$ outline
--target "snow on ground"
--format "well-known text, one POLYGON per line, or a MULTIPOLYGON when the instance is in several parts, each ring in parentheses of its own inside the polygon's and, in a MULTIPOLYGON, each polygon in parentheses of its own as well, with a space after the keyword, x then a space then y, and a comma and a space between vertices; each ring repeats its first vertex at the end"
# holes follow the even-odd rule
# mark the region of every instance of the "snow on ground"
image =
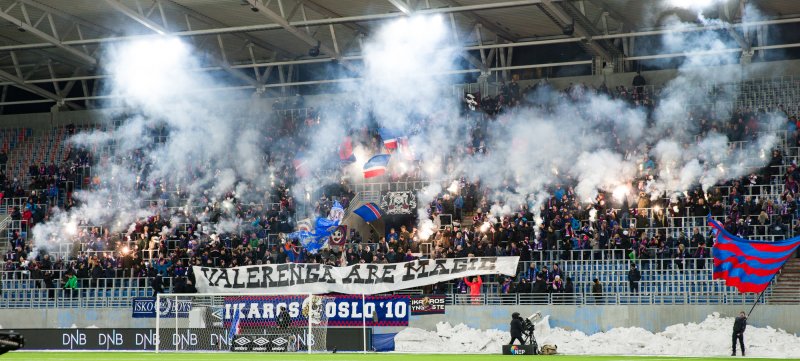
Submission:
MULTIPOLYGON (((715 312, 700 323, 677 324, 667 327, 663 332, 653 333, 639 327, 615 328, 605 332, 587 335, 579 331, 568 331, 561 328, 552 328, 549 324, 549 315, 537 323, 535 335, 539 345, 548 344, 557 345, 559 353, 568 354, 617 355, 719 356, 730 356, 733 318, 722 318, 715 312)), ((474 329, 462 324, 452 326, 448 323, 438 323, 436 331, 428 331, 416 328, 407 328, 396 335, 395 339, 396 351, 401 352, 451 353, 455 352, 472 353, 499 353, 502 344, 507 343, 510 338, 508 332, 495 329, 485 330, 474 329)), ((748 356, 791 358, 800 358, 800 337, 770 327, 762 328, 748 326, 744 336, 748 356)))

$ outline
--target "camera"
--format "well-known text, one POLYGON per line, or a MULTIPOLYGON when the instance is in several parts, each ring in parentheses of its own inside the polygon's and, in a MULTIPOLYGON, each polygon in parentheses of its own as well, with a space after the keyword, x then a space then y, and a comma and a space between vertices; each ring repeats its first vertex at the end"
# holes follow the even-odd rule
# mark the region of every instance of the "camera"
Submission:
POLYGON ((535 330, 535 326, 533 323, 530 318, 524 318, 522 321, 523 325, 523 329, 528 332, 533 333, 535 330))

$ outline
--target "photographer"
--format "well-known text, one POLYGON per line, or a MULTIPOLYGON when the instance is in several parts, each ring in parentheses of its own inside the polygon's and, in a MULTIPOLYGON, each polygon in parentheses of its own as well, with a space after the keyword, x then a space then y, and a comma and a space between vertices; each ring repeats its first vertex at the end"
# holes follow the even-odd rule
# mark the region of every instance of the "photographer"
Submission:
POLYGON ((512 319, 510 323, 510 331, 511 339, 509 345, 513 344, 515 340, 519 340, 520 344, 524 346, 525 342, 522 336, 523 326, 522 319, 517 311, 512 314, 512 319))

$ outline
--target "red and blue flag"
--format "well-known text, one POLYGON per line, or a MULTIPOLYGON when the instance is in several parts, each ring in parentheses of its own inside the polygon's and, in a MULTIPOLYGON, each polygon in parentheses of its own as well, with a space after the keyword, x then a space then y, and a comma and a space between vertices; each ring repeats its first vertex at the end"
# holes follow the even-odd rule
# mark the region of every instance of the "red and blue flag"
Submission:
POLYGON ((356 161, 353 151, 352 137, 347 136, 344 139, 339 148, 339 153, 340 161, 344 163, 351 163, 356 161))
POLYGON ((713 279, 724 279, 727 285, 737 288, 741 293, 750 292, 757 293, 765 290, 786 261, 791 258, 800 245, 800 237, 772 242, 748 240, 737 237, 729 233, 719 223, 708 217, 708 222, 717 239, 712 251, 714 264, 713 273, 713 279))
POLYGON ((380 154, 373 157, 368 161, 364 165, 363 170, 364 174, 364 178, 368 178, 375 177, 382 175, 386 172, 387 165, 390 159, 390 154, 380 154))
POLYGON ((294 158, 293 163, 295 171, 295 175, 300 178, 306 177, 310 174, 308 165, 308 161, 305 156, 305 152, 298 152, 294 158))
POLYGON ((354 210, 353 212, 363 218, 365 222, 371 222, 381 218, 382 216, 382 212, 376 203, 369 202, 354 210))
POLYGON ((379 128, 378 131, 383 142, 385 147, 391 152, 398 148, 398 144, 403 140, 401 139, 407 139, 406 137, 399 135, 401 134, 397 131, 386 128, 379 128))

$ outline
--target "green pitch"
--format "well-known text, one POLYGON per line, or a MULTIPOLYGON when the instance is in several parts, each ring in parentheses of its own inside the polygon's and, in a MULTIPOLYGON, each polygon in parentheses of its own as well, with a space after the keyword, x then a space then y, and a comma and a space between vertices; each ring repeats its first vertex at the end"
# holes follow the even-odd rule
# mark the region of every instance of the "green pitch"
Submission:
MULTIPOLYGON (((277 354, 255 353, 151 353, 115 352, 13 352, 0 356, 1 361, 18 360, 35 361, 79 360, 84 361, 146 361, 150 360, 181 361, 245 361, 249 360, 286 361, 385 361, 484 361, 501 360, 508 361, 513 357, 500 355, 405 354, 384 353, 362 354, 347 353, 333 354, 277 354)), ((743 358, 724 357, 716 358, 664 357, 610 356, 578 356, 558 355, 556 356, 531 356, 531 359, 548 358, 554 358, 558 361, 674 361, 711 360, 717 361, 730 360, 742 360, 743 358)), ((746 360, 773 360, 769 359, 746 358, 746 360)))

